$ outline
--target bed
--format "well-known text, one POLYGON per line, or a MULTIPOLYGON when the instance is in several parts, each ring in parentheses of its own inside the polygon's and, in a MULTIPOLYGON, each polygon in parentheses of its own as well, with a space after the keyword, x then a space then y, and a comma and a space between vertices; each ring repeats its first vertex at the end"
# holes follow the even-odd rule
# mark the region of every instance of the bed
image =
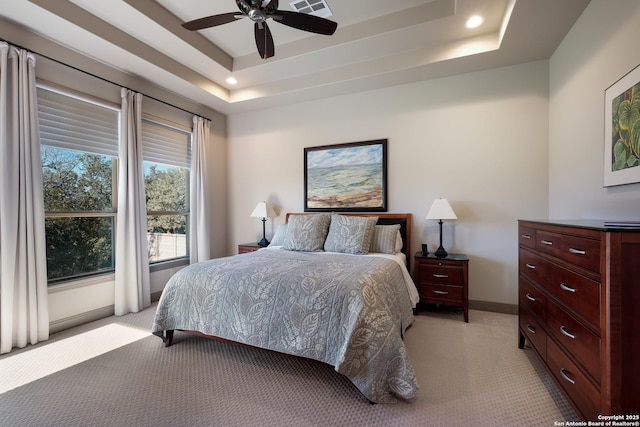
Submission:
POLYGON ((336 371, 346 376, 371 403, 385 403, 413 399, 418 389, 417 380, 403 340, 404 334, 413 321, 413 310, 418 300, 418 294, 408 272, 406 251, 410 246, 411 214, 316 214, 288 214, 286 223, 278 227, 269 247, 253 252, 210 260, 188 266, 176 273, 167 284, 157 306, 152 332, 170 346, 176 330, 312 359, 332 365, 336 371))

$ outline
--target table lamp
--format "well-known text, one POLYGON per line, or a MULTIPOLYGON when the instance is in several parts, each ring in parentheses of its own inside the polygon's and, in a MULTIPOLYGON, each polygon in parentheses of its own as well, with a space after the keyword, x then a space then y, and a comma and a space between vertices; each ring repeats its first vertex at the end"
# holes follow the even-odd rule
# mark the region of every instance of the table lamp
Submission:
POLYGON ((437 257, 443 258, 447 257, 448 253, 444 248, 442 242, 442 229, 443 219, 458 219, 455 213, 451 207, 447 199, 439 198, 434 201, 425 219, 438 220, 439 224, 440 232, 440 244, 438 249, 436 250, 435 255, 437 257))
POLYGON ((270 205, 269 205, 264 201, 259 202, 253 211, 250 216, 253 217, 257 217, 262 218, 263 226, 263 236, 262 240, 258 244, 259 246, 264 247, 268 246, 270 242, 266 239, 265 226, 266 222, 266 218, 272 218, 276 216, 275 212, 273 210, 270 205))

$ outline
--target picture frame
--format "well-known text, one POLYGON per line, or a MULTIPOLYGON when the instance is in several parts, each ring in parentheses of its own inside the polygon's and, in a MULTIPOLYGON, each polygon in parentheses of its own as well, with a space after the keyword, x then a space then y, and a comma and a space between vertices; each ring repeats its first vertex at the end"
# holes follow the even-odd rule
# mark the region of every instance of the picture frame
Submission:
POLYGON ((630 184, 640 182, 640 64, 605 90, 605 121, 604 144, 604 187, 630 184))
POLYGON ((304 212, 387 212, 387 139, 375 140, 304 148, 304 212))

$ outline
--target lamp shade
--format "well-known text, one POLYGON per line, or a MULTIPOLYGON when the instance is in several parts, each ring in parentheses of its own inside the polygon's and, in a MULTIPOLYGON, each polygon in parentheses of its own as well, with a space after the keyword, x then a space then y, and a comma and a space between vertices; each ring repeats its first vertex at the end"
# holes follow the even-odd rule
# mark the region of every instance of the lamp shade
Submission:
POLYGON ((439 220, 446 219, 458 219, 455 213, 451 207, 447 199, 439 198, 440 199, 435 199, 425 219, 439 220))
POLYGON ((263 201, 257 204, 250 216, 252 217, 265 218, 272 218, 276 216, 275 212, 273 210, 270 205, 263 201))

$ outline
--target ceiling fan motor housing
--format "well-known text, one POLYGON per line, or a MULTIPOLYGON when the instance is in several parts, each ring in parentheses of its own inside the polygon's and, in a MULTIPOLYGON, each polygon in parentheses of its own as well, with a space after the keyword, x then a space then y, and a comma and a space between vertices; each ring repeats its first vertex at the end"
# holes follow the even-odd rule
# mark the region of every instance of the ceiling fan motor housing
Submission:
POLYGON ((249 18, 253 21, 257 23, 262 23, 266 21, 268 17, 267 15, 264 11, 257 9, 252 9, 248 14, 249 18))

